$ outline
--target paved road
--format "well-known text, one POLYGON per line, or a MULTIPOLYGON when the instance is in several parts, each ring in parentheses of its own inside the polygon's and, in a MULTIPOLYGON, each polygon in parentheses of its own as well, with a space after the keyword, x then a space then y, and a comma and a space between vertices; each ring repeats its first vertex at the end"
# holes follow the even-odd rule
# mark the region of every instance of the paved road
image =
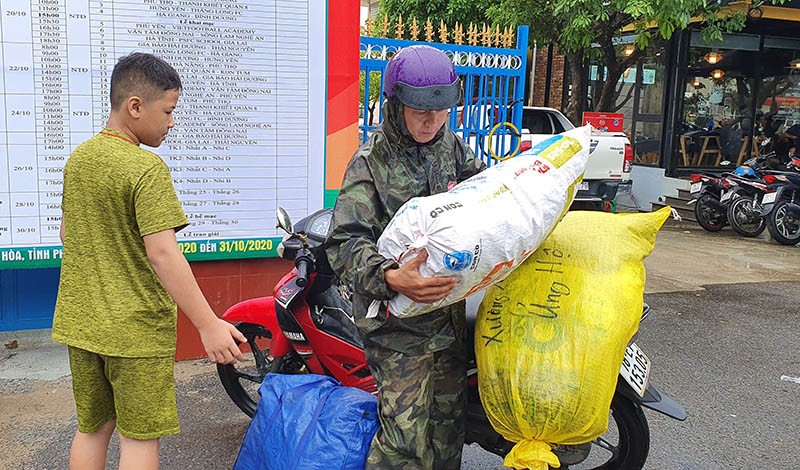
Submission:
MULTIPOLYGON (((781 282, 708 286, 704 291, 646 295, 654 313, 643 324, 637 342, 653 361, 652 381, 686 407, 689 416, 685 422, 675 421, 651 411, 645 412, 651 428, 651 449, 646 468, 654 470, 777 469, 799 469, 800 463, 800 384, 782 381, 781 375, 800 377, 800 315, 797 307, 800 282, 781 282)), ((501 469, 498 459, 471 448, 472 460, 465 461, 464 470, 501 469)))
MULTIPOLYGON (((800 315, 797 308, 800 285, 800 249, 780 246, 763 239, 743 239, 727 231, 716 235, 685 228, 664 228, 660 234, 655 251, 646 262, 648 270, 647 300, 654 308, 653 314, 642 326, 639 342, 654 363, 652 380, 686 407, 690 419, 681 423, 647 411, 653 441, 646 469, 659 470, 752 469, 757 468, 800 469, 800 384, 780 380, 781 375, 800 376, 800 315)), ((39 334, 0 332, 0 342, 19 340, 19 347, 0 356, 0 468, 65 469, 69 441, 76 425, 63 348, 51 344, 39 334)), ((230 469, 248 421, 226 397, 210 363, 201 360, 178 363, 176 372, 182 434, 163 439, 162 469, 230 469)), ((465 451, 464 470, 502 469, 501 459, 471 447, 465 451)))

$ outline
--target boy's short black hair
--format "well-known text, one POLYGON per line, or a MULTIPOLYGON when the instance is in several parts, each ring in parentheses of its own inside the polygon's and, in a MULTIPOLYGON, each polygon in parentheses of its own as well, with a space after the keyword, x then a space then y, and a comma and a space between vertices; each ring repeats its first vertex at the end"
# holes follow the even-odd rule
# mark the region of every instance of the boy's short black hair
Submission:
POLYGON ((139 52, 135 52, 119 59, 112 73, 110 99, 112 109, 116 109, 123 104, 128 97, 136 95, 145 100, 156 99, 165 91, 175 89, 180 91, 182 87, 180 76, 174 68, 162 59, 151 54, 139 52))

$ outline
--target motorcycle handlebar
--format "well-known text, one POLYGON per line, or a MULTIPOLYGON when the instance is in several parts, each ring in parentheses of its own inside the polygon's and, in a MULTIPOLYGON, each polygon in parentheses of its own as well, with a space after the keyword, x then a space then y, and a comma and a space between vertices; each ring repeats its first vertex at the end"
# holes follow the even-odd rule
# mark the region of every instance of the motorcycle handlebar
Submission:
POLYGON ((309 273, 313 271, 314 267, 314 261, 310 254, 302 254, 295 260, 295 265, 297 269, 297 277, 296 282, 299 287, 303 287, 307 286, 309 273))

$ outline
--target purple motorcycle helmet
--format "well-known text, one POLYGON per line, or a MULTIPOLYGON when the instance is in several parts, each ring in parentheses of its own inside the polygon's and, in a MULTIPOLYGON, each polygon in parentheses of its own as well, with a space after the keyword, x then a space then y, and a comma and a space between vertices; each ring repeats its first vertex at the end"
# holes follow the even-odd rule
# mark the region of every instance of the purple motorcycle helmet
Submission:
POLYGON ((443 52, 433 47, 424 45, 417 45, 404 48, 395 54, 386 66, 384 80, 384 93, 388 99, 396 98, 405 106, 420 110, 437 110, 448 109, 458 104, 460 96, 460 86, 457 74, 450 58, 443 52))

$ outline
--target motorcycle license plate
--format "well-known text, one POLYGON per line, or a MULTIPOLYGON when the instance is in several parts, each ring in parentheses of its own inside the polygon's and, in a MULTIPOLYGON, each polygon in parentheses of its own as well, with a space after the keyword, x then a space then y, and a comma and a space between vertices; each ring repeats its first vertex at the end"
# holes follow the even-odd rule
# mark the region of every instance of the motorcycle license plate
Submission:
POLYGON ((722 202, 724 202, 731 198, 732 194, 733 196, 734 191, 726 191, 721 195, 720 200, 722 202))
POLYGON ((768 193, 764 194, 764 195, 761 202, 763 204, 767 204, 774 203, 776 199, 777 193, 775 192, 771 192, 773 193, 768 193))
POLYGON ((626 349, 620 370, 620 374, 640 397, 644 396, 648 381, 650 369, 650 360, 635 343, 631 343, 626 349))
POLYGON ((585 181, 581 181, 579 184, 578 189, 580 191, 588 191, 589 189, 589 183, 585 181))
POLYGON ((697 183, 693 183, 690 188, 690 193, 696 193, 701 191, 702 187, 702 182, 695 182, 697 183))

